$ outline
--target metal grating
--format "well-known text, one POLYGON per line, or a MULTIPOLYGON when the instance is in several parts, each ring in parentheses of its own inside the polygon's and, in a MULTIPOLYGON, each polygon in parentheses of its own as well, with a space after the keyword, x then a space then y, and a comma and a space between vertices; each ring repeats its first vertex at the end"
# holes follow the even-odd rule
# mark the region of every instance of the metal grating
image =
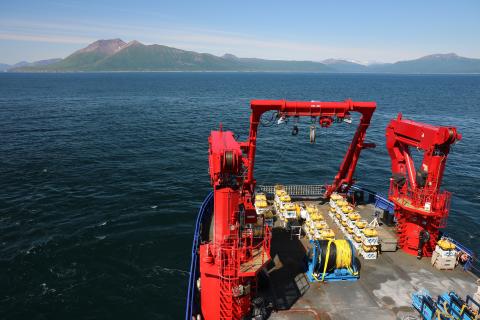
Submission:
MULTIPOLYGON (((285 188, 288 194, 292 196, 322 196, 326 190, 324 185, 285 185, 285 188)), ((255 188, 259 191, 268 194, 274 194, 274 185, 259 185, 255 188)))

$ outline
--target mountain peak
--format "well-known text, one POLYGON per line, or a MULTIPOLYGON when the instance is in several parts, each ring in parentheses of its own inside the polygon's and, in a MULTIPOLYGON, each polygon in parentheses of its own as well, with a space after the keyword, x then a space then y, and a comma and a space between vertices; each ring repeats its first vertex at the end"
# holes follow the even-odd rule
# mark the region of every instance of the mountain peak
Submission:
POLYGON ((125 46, 127 44, 122 40, 117 38, 117 39, 98 40, 92 43, 86 47, 77 51, 77 53, 98 52, 103 53, 109 55, 113 54, 117 52, 125 46))
POLYGON ((421 57, 419 60, 447 60, 461 58, 455 53, 447 53, 445 54, 433 54, 421 57))
POLYGON ((234 55, 229 53, 225 53, 222 57, 221 55, 222 58, 230 60, 238 60, 238 57, 234 55))
POLYGON ((143 45, 142 43, 136 40, 131 40, 133 41, 127 42, 129 43, 125 45, 127 46, 134 46, 143 45))
POLYGON ((331 59, 326 59, 321 61, 321 63, 329 65, 338 64, 350 64, 359 65, 363 65, 365 64, 355 60, 339 59, 329 58, 331 59))

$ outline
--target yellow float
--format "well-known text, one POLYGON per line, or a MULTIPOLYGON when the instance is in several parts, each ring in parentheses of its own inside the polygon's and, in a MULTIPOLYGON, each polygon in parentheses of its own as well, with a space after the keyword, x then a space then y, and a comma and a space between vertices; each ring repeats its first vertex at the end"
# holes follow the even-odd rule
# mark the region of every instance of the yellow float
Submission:
POLYGON ((446 239, 440 239, 437 243, 438 246, 443 250, 454 250, 456 247, 456 245, 448 240, 446 239))
POLYGON ((363 232, 366 237, 374 237, 378 236, 378 233, 376 229, 371 227, 366 227, 363 231, 363 232))
POLYGON ((266 208, 268 206, 267 201, 263 200, 256 200, 255 203, 255 207, 260 208, 266 208))
POLYGON ((324 219, 323 215, 322 215, 319 213, 313 213, 315 214, 311 214, 310 217, 312 221, 323 221, 324 219))
POLYGON ((336 193, 333 193, 330 198, 335 201, 338 200, 340 200, 344 198, 340 195, 336 193))
POLYGON ((359 213, 357 212, 352 212, 348 214, 348 218, 352 221, 356 221, 360 219, 361 217, 359 213))
POLYGON ((274 190, 275 188, 275 194, 278 196, 280 196, 287 191, 285 191, 285 186, 281 185, 275 185, 274 190))
POLYGON ((266 195, 262 193, 257 193, 255 196, 255 201, 267 201, 266 195))
POLYGON ((342 212, 345 212, 343 213, 348 214, 354 211, 354 210, 351 206, 347 205, 345 205, 341 207, 342 212))
POLYGON ((315 228, 320 230, 321 229, 326 229, 328 226, 326 222, 324 221, 318 221, 314 223, 315 227, 315 228))
POLYGON ((366 227, 368 223, 366 220, 357 220, 355 223, 355 225, 358 227, 356 228, 362 229, 366 227))
POLYGON ((335 238, 335 233, 330 229, 322 229, 324 230, 320 230, 320 237, 323 239, 327 240, 331 240, 335 238))
POLYGON ((362 244, 362 249, 366 252, 373 252, 377 251, 377 247, 375 246, 368 246, 364 244, 362 244))

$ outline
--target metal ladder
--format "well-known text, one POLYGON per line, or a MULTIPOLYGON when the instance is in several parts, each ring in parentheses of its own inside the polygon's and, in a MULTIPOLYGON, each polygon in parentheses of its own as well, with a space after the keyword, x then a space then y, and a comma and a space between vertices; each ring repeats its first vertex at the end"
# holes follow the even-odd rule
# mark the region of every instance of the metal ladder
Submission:
POLYGON ((222 248, 221 252, 220 273, 220 320, 231 320, 235 319, 236 312, 236 305, 233 294, 233 289, 238 279, 236 275, 238 271, 236 257, 235 246, 229 248, 222 248))

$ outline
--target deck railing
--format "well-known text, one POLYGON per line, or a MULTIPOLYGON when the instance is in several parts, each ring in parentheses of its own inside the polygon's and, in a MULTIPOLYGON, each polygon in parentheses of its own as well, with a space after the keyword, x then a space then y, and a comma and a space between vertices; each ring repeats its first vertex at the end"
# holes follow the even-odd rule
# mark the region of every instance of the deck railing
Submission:
POLYGON ((271 232, 269 226, 262 227, 262 236, 255 235, 254 229, 248 229, 243 232, 242 238, 244 242, 242 256, 246 258, 245 262, 252 258, 255 254, 262 253, 262 266, 266 262, 266 258, 267 258, 270 251, 271 236, 271 232), (256 243, 258 239, 262 240, 256 243))
POLYGON ((391 178, 390 183, 389 196, 399 199, 411 199, 411 206, 423 209, 428 212, 432 211, 439 212, 445 214, 449 211, 450 205, 451 193, 447 191, 443 191, 436 193, 432 193, 427 190, 420 189, 413 191, 409 187, 405 185, 401 187, 391 178))
MULTIPOLYGON (((289 195, 294 196, 323 196, 326 190, 325 185, 285 185, 285 189, 289 195)), ((274 194, 274 190, 275 186, 273 185, 257 185, 256 189, 267 194, 274 194)))

